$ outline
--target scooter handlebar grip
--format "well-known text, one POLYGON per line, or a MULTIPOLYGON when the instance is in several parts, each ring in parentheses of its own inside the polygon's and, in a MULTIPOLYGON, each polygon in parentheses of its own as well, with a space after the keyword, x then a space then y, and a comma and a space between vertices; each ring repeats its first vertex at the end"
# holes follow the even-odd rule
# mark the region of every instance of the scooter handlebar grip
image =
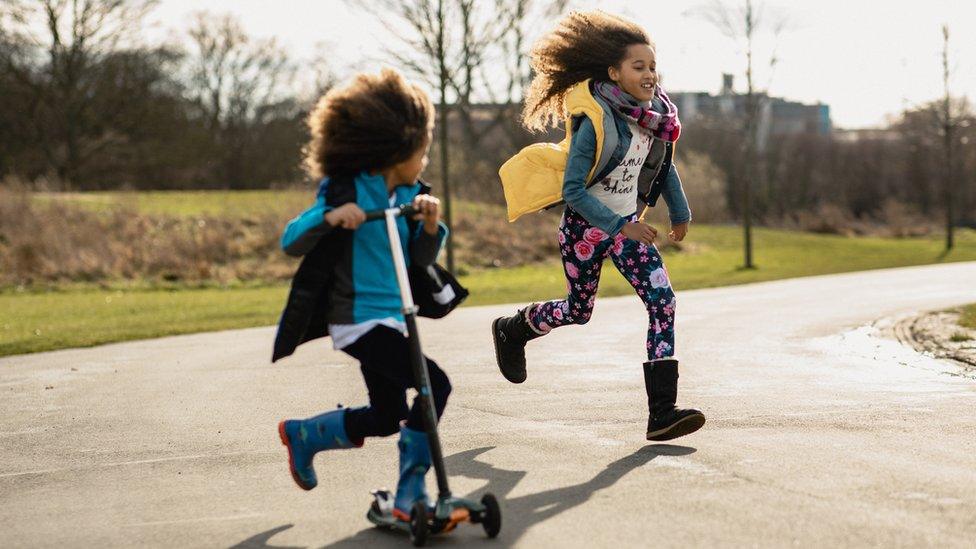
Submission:
MULTIPOLYGON (((411 205, 403 205, 398 207, 399 211, 395 214, 398 216, 412 217, 420 212, 411 205)), ((365 212, 367 222, 383 219, 387 210, 383 209, 378 209, 376 210, 372 210, 365 212)))
POLYGON ((421 212, 412 205, 408 204, 400 206, 400 215, 409 218, 411 218, 421 212))

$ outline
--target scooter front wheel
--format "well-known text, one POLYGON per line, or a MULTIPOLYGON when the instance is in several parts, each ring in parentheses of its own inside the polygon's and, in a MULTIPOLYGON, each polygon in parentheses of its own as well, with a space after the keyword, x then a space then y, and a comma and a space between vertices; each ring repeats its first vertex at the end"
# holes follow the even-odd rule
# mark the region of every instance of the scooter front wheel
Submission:
POLYGON ((485 508, 482 524, 484 531, 489 538, 493 538, 497 537, 501 529, 501 511, 496 497, 492 493, 487 493, 480 499, 485 508))
POLYGON ((428 510, 424 501, 417 501, 414 505, 411 511, 410 520, 410 536, 413 546, 420 547, 425 545, 429 534, 429 527, 427 514, 428 510))

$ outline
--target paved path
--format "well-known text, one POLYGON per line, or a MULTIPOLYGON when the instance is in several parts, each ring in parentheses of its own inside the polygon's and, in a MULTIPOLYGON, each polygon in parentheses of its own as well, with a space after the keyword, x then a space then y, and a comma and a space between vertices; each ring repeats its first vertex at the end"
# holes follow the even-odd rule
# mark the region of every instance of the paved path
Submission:
MULTIPOLYGON (((488 329, 490 319, 512 307, 463 308, 447 321, 421 324, 426 350, 447 369, 456 387, 441 428, 454 491, 464 495, 491 490, 503 499, 504 529, 497 542, 484 542, 480 528, 465 527, 433 546, 532 547, 735 546, 971 546, 976 537, 976 379, 952 374, 951 366, 919 357, 860 328, 878 318, 976 301, 976 262, 820 277, 679 293, 678 351, 683 363, 679 401, 702 408, 710 419, 703 430, 668 446, 642 440, 646 412, 641 367, 644 332, 642 305, 632 297, 600 300, 590 325, 564 328, 530 345, 528 382, 510 386, 495 370, 488 329)), ((395 440, 369 440, 363 450, 325 453, 317 459, 320 487, 306 494, 292 484, 275 430, 278 418, 313 414, 338 403, 361 404, 365 394, 355 363, 321 343, 309 344, 283 363, 268 365, 273 329, 263 327, 0 359, 0 546, 172 546, 239 547, 408 546, 406 538, 375 530, 364 520, 369 488, 395 483, 395 440)))

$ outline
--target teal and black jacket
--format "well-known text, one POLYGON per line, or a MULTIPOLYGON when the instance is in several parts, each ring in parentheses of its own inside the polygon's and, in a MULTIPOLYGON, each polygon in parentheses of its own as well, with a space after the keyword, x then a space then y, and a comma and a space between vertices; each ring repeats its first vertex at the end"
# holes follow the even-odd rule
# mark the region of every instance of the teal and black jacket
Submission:
MULTIPOLYGON (((363 172, 353 178, 326 178, 320 184, 315 203, 288 223, 281 239, 281 246, 288 255, 305 256, 293 280, 291 293, 280 321, 273 360, 289 355, 302 342, 328 335, 328 324, 350 324, 391 317, 403 321, 402 304, 385 224, 381 222, 364 223, 354 231, 333 227, 324 221, 325 212, 352 201, 365 211, 391 207, 391 199, 384 177, 363 172)), ((397 221, 404 257, 408 265, 425 267, 433 264, 447 235, 447 227, 441 224, 437 235, 428 234, 419 222, 399 217, 397 221)), ((429 187, 419 181, 415 184, 396 187, 392 196, 393 207, 411 203, 417 195, 429 192, 429 187)))

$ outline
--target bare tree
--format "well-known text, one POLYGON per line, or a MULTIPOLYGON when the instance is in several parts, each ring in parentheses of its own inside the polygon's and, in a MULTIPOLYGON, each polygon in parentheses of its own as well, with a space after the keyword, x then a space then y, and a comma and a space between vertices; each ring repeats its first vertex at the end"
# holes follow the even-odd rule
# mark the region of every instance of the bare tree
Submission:
MULTIPOLYGON (((350 5, 363 8, 377 18, 405 47, 388 47, 386 56, 413 76, 428 82, 438 92, 439 166, 442 180, 446 222, 452 227, 451 135, 450 119, 460 122, 459 131, 464 140, 462 155, 470 164, 484 154, 480 149, 483 137, 500 127, 513 134, 506 122, 517 120, 517 112, 511 106, 517 102, 528 77, 525 46, 531 17, 540 13, 552 14, 565 8, 566 0, 545 3, 534 0, 502 0, 490 3, 473 0, 370 0, 364 3, 349 1, 350 5), (480 121, 475 102, 479 99, 506 106, 496 109, 495 116, 486 122, 480 121), (502 78, 487 69, 500 59, 505 69, 502 78)), ((454 271, 454 248, 450 240, 447 247, 448 269, 454 271)))
POLYGON ((475 0, 455 0, 457 4, 460 31, 458 37, 460 49, 457 60, 456 77, 450 80, 450 85, 456 97, 455 111, 461 123, 465 144, 463 151, 466 165, 470 165, 481 138, 486 133, 475 126, 472 98, 480 84, 478 70, 484 63, 488 48, 502 37, 504 30, 486 20, 486 16, 496 18, 509 19, 508 6, 498 2, 489 15, 483 9, 479 11, 475 0))
POLYGON ((282 89, 292 70, 287 56, 274 39, 256 40, 248 35, 235 17, 230 14, 215 14, 200 12, 195 15, 193 24, 188 32, 192 45, 189 67, 189 88, 222 157, 220 178, 234 187, 245 186, 245 151, 257 136, 259 129, 270 120, 281 115, 280 110, 293 107, 282 89))
POLYGON ((92 157, 116 142, 116 137, 105 128, 109 126, 93 108, 95 95, 92 91, 100 77, 100 68, 105 59, 124 48, 135 48, 144 18, 158 0, 5 0, 0 19, 4 43, 21 43, 19 48, 6 48, 1 65, 21 83, 30 87, 35 99, 31 106, 35 135, 49 164, 62 181, 70 182, 92 157))
POLYGON ((951 75, 949 57, 949 43, 950 33, 948 24, 942 25, 943 43, 942 59, 944 94, 940 116, 943 144, 944 161, 943 190, 946 235, 945 248, 946 253, 952 250, 954 243, 953 189, 955 184, 955 170, 954 143, 957 121, 952 110, 949 82, 951 75))
MULTIPOLYGON (((449 229, 453 229, 451 184, 449 154, 449 101, 448 92, 454 77, 458 47, 455 24, 460 0, 370 0, 366 2, 347 1, 353 7, 364 9, 384 24, 407 48, 391 47, 386 48, 386 55, 413 76, 425 81, 438 91, 439 164, 443 190, 445 221, 449 229)), ((447 269, 455 273, 453 239, 449 238, 447 244, 447 269)))
MULTIPOLYGON (((745 74, 747 86, 741 119, 743 135, 742 151, 744 163, 741 174, 729 174, 730 181, 740 179, 741 204, 744 239, 744 268, 754 269, 752 236, 753 206, 752 189, 757 179, 763 177, 765 171, 761 165, 763 144, 761 122, 761 113, 766 95, 755 83, 754 70, 755 43, 758 36, 766 30, 770 30, 777 39, 786 26, 786 18, 780 15, 765 19, 766 9, 764 3, 745 0, 733 7, 718 0, 712 1, 687 13, 709 22, 728 38, 741 46, 746 60, 745 74)), ((778 62, 774 50, 768 62, 772 68, 778 62)))
POLYGON ((333 50, 333 45, 325 42, 320 42, 315 45, 315 50, 310 60, 312 75, 312 91, 308 100, 310 106, 314 106, 315 102, 337 84, 339 79, 332 62, 334 57, 333 50))
POLYGON ((469 150, 482 158, 485 151, 478 151, 483 138, 500 128, 508 137, 512 149, 517 149, 526 135, 519 123, 519 111, 523 92, 531 80, 529 58, 530 39, 566 9, 569 0, 542 2, 535 0, 504 0, 495 3, 494 9, 481 11, 479 19, 473 26, 470 17, 462 18, 462 41, 465 45, 465 54, 460 59, 459 77, 452 82, 458 98, 458 112, 469 150), (470 98, 475 94, 495 106, 495 114, 486 123, 476 124, 470 98))
POLYGON ((0 178, 7 172, 19 147, 15 147, 14 143, 21 128, 16 127, 24 120, 23 113, 17 112, 23 103, 15 99, 17 92, 24 87, 17 79, 11 69, 17 66, 16 60, 22 47, 21 43, 11 31, 12 24, 16 21, 18 13, 14 4, 2 4, 0 8, 0 97, 4 97, 5 108, 0 109, 0 178))

